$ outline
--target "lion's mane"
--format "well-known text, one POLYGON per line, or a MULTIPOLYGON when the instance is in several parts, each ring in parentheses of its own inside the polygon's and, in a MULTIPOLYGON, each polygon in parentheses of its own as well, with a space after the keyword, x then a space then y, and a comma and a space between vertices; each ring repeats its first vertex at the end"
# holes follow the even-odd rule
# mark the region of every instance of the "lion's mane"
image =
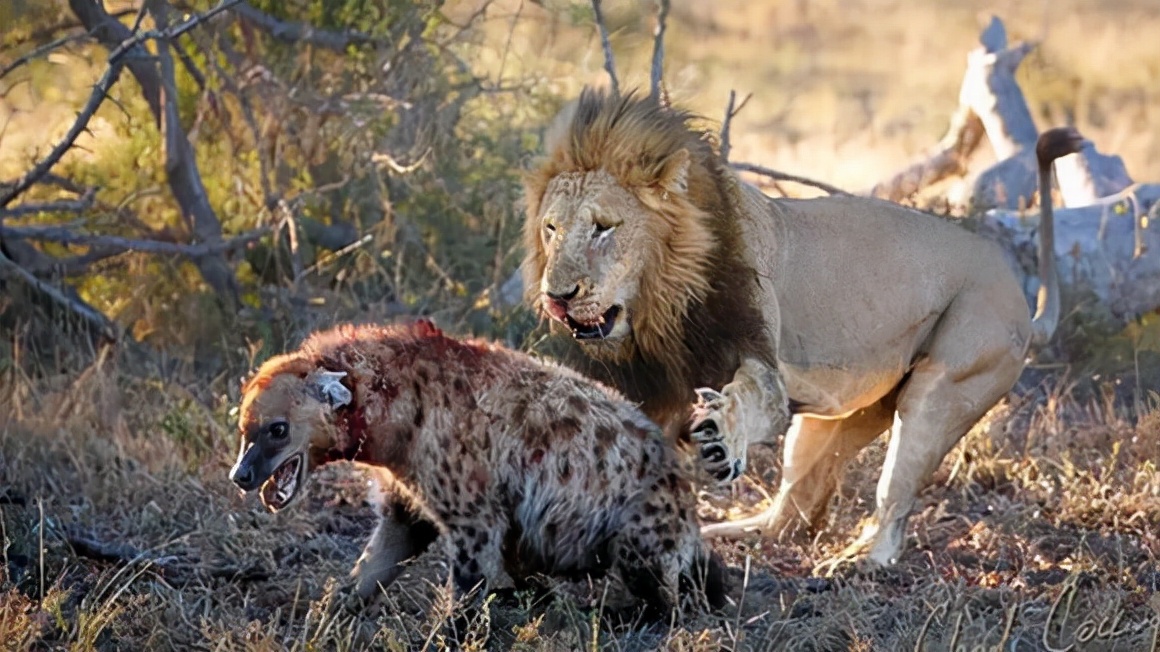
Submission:
POLYGON ((691 388, 701 386, 719 387, 731 378, 743 356, 751 355, 773 364, 773 355, 756 297, 758 280, 755 270, 744 261, 738 214, 738 181, 720 157, 714 136, 693 126, 696 115, 662 106, 653 98, 630 93, 619 97, 586 88, 572 107, 562 112, 546 138, 545 156, 525 177, 526 208, 524 278, 530 304, 538 305, 539 284, 547 263, 539 226, 541 204, 552 180, 562 174, 603 170, 647 206, 650 218, 664 222, 650 232, 668 234, 662 241, 633 243, 633 249, 648 257, 650 273, 640 280, 640 293, 633 308, 633 340, 628 358, 612 361, 589 359, 573 342, 560 351, 569 365, 621 389, 655 419, 687 407, 693 399, 691 388), (684 159, 686 151, 689 163, 684 194, 659 195, 662 180, 672 173, 672 165, 684 159))

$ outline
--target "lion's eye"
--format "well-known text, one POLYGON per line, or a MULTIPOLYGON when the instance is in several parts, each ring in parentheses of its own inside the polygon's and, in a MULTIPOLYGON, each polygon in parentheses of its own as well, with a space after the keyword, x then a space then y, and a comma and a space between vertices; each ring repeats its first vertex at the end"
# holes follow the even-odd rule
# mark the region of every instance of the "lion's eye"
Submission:
POLYGON ((282 420, 269 425, 269 434, 272 439, 277 440, 284 440, 288 435, 288 424, 282 420))
POLYGON ((547 234, 552 235, 555 233, 556 229, 555 225, 549 222, 544 224, 544 229, 547 234))
POLYGON ((594 228, 593 237, 599 236, 612 230, 614 227, 610 225, 600 224, 602 223, 596 223, 594 228))

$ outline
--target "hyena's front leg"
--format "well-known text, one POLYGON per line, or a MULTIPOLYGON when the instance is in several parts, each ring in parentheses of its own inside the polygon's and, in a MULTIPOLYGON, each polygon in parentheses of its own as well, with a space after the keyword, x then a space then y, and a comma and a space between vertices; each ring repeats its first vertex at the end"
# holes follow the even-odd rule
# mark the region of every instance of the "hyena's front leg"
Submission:
POLYGON ((730 382, 719 392, 711 388, 696 389, 698 400, 694 405, 690 428, 693 440, 698 444, 703 466, 708 473, 723 484, 731 483, 744 473, 747 463, 747 447, 753 443, 770 442, 787 431, 791 418, 784 382, 775 368, 753 358, 746 358, 730 382))
POLYGON ((404 500, 393 498, 385 502, 379 523, 352 571, 358 596, 363 599, 367 599, 396 580, 403 570, 403 562, 422 554, 440 534, 433 523, 423 518, 404 500))

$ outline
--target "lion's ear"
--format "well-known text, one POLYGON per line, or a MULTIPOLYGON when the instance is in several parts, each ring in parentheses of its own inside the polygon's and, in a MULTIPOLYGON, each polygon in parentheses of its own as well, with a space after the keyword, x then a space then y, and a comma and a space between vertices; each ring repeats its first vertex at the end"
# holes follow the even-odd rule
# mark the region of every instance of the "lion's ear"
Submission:
POLYGON ((311 373, 306 377, 307 391, 312 398, 328 405, 332 410, 342 407, 351 403, 353 397, 349 389, 341 383, 341 379, 346 376, 347 372, 337 372, 321 369, 311 373))
POLYGON ((667 158, 662 165, 658 175, 657 184, 661 190, 671 193, 685 195, 688 191, 688 182, 691 160, 688 149, 682 148, 667 158))

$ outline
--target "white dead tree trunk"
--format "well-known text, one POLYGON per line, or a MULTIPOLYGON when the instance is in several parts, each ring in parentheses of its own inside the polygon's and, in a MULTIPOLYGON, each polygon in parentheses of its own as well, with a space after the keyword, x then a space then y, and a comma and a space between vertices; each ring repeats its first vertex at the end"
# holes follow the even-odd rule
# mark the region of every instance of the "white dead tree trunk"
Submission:
MULTIPOLYGON (((980 214, 979 230, 1005 247, 1024 274, 1024 287, 1031 301, 1039 283, 1035 261, 1038 215, 1023 210, 1038 203, 1035 145, 1038 133, 1026 100, 1013 75, 1035 44, 1025 43, 1009 46, 1003 21, 994 16, 980 35, 980 46, 969 54, 960 93, 960 104, 951 119, 951 127, 934 152, 865 193, 899 202, 942 178, 965 174, 967 162, 985 134, 998 162, 981 172, 973 181, 968 203, 969 213, 980 214)), ((1080 152, 1055 161, 1056 178, 1064 209, 1056 211, 1055 249, 1062 287, 1069 293, 1090 292, 1116 317, 1127 318, 1160 308, 1160 233, 1154 224, 1160 216, 1160 184, 1134 184, 1120 156, 1100 154, 1089 139, 1080 152)))
MULTIPOLYGON (((1138 184, 1083 206, 1055 210, 1055 250, 1061 285, 1072 295, 1088 291, 1117 319, 1129 319, 1160 308, 1160 229, 1156 226, 1160 217, 1160 184, 1138 184)), ((1035 261, 1038 226, 1037 214, 993 208, 980 217, 979 232, 996 240, 1008 251, 1023 274, 1024 289, 1030 301, 1039 285, 1035 261)))
MULTIPOLYGON (((1038 133, 1026 100, 1014 76, 1018 67, 1034 47, 1034 42, 1009 45, 1005 27, 999 17, 993 17, 979 37, 980 46, 968 54, 966 69, 960 89, 959 106, 952 116, 949 130, 934 151, 863 193, 899 202, 946 177, 966 175, 969 160, 985 135, 998 162, 978 175, 974 181, 968 204, 973 212, 996 208, 1018 209, 1033 206, 1036 199, 1037 175, 1034 149, 1038 133)), ((1060 159, 1056 166, 1065 206, 1080 206, 1122 190, 1132 183, 1119 156, 1100 155, 1089 141, 1081 153, 1060 159)))

